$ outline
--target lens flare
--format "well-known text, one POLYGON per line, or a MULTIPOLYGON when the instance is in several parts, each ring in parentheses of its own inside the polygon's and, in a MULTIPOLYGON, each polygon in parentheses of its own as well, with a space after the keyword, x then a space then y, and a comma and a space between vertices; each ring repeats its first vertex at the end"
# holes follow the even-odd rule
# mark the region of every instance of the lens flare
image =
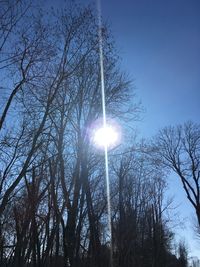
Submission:
POLYGON ((112 127, 107 125, 104 127, 102 127, 98 129, 95 131, 93 140, 95 145, 101 148, 104 148, 106 146, 108 149, 114 147, 117 143, 118 139, 118 135, 117 130, 112 127))
MULTIPOLYGON (((100 130, 100 134, 99 134, 97 130, 97 138, 99 135, 101 136, 105 136, 105 133, 108 132, 107 126, 106 111, 105 91, 104 76, 103 52, 103 44, 102 31, 101 10, 101 5, 100 0, 98 0, 98 27, 99 47, 99 55, 100 65, 101 85, 102 103, 103 123, 103 130, 100 130)), ((105 163, 105 172, 106 180, 107 196, 107 200, 108 220, 108 228, 110 236, 110 266, 112 267, 113 265, 113 257, 112 236, 112 231, 111 214, 111 210, 110 189, 109 173, 108 166, 108 147, 106 143, 108 142, 108 138, 106 142, 105 137, 100 139, 101 140, 103 139, 105 141, 102 141, 104 143, 105 163)))

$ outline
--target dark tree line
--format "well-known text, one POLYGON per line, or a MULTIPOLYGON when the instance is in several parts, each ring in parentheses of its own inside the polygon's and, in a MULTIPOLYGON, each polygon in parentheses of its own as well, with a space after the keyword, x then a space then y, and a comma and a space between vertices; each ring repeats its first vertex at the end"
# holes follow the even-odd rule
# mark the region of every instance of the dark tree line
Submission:
MULTIPOLYGON (((90 7, 83 8, 72 3, 62 10, 52 10, 47 13, 25 1, 7 1, 0 1, 0 73, 2 82, 0 90, 1 95, 0 102, 1 111, 0 124, 0 266, 26 267, 61 266, 69 267, 110 266, 110 252, 111 242, 107 224, 107 206, 105 182, 104 157, 92 144, 89 137, 91 126, 94 122, 101 119, 101 102, 98 27, 94 12, 90 7)), ((109 164, 110 168, 111 202, 112 211, 111 218, 112 230, 113 266, 165 267, 186 266, 187 262, 181 260, 185 254, 178 258, 172 254, 171 249, 174 234, 170 231, 166 214, 168 204, 165 198, 166 176, 162 163, 153 159, 154 152, 139 144, 137 149, 133 149, 120 147, 110 152, 109 164)), ((113 46, 113 41, 106 27, 103 28, 104 67, 107 111, 110 118, 123 120, 124 125, 136 116, 139 108, 128 101, 133 97, 131 83, 120 69, 118 57, 113 46)))

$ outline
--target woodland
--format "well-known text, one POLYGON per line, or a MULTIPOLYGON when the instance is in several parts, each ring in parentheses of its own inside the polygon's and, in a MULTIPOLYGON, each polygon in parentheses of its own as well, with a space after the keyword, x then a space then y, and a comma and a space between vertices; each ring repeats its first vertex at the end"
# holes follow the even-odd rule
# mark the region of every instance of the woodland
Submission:
POLYGON ((108 120, 117 122, 122 129, 121 143, 116 147, 109 150, 109 165, 111 216, 111 230, 109 232, 105 172, 105 158, 103 152, 93 145, 91 138, 91 132, 95 124, 102 122, 101 70, 99 52, 99 26, 95 9, 90 6, 83 6, 67 0, 65 8, 45 8, 24 0, 0 0, 0 180, 0 266, 5 267, 180 267, 189 267, 187 245, 183 242, 175 244, 173 224, 173 201, 166 194, 168 185, 167 178, 170 172, 175 172, 182 185, 187 199, 191 204, 196 215, 196 235, 199 235, 200 217, 200 125, 193 122, 187 122, 183 125, 166 127, 158 132, 157 136, 149 140, 140 140, 134 129, 134 122, 140 118, 142 107, 136 100, 134 85, 120 66, 120 60, 110 28, 105 24, 101 27, 105 89, 105 101, 108 120))

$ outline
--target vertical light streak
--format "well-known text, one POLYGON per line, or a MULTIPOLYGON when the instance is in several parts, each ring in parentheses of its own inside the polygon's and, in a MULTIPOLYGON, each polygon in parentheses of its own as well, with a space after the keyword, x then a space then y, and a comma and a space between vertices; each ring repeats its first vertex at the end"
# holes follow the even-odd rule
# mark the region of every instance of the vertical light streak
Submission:
MULTIPOLYGON (((100 66, 101 86, 102 104, 103 122, 103 126, 105 130, 107 125, 106 115, 106 111, 105 94, 105 90, 104 71, 103 52, 103 44, 102 29, 101 10, 101 5, 100 0, 98 0, 97 4, 98 6, 98 27, 99 47, 99 54, 100 66)), ((112 234, 111 215, 111 209, 110 190, 109 170, 108 165, 108 147, 106 141, 104 145, 105 159, 105 169, 107 198, 107 202, 108 222, 108 228, 110 236, 110 266, 112 267, 113 265, 113 255, 112 238, 112 234)))

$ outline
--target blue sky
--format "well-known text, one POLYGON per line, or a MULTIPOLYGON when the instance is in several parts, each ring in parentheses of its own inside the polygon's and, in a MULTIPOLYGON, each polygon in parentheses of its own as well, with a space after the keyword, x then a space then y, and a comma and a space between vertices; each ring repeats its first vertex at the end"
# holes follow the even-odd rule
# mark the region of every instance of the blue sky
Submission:
POLYGON ((171 124, 180 123, 190 119, 199 122, 200 77, 200 1, 170 0, 166 1, 148 0, 137 0, 111 1, 102 0, 102 11, 103 17, 107 20, 111 27, 122 61, 122 68, 127 70, 131 78, 135 79, 135 85, 137 89, 137 95, 141 99, 146 111, 144 118, 140 125, 141 130, 143 135, 149 136, 155 133, 158 128, 171 124))
MULTIPOLYGON (((101 3, 103 20, 107 22, 113 35, 119 55, 121 59, 121 68, 128 73, 130 78, 134 80, 137 96, 141 100, 146 112, 142 115, 143 119, 138 125, 144 137, 149 137, 156 133, 159 128, 172 124, 182 123, 188 120, 192 120, 195 122, 200 122, 199 116, 200 112, 200 17, 200 0, 106 0, 99 0, 101 3)), ((64 5, 64 0, 51 0, 45 4, 50 3, 55 6, 60 5, 64 5)), ((97 4, 98 0, 80 0, 79 2, 84 4, 91 3, 97 4)))
MULTIPOLYGON (((178 124, 190 120, 200 123, 199 117, 200 113, 200 21, 200 1, 194 0, 170 0, 166 1, 160 0, 127 0, 121 1, 107 0, 102 0, 102 16, 109 24, 117 46, 122 62, 122 69, 127 71, 130 77, 134 79, 134 83, 137 89, 137 96, 141 101, 146 111, 141 122, 137 123, 141 136, 150 137, 155 134, 158 130, 164 126, 178 124)), ((194 213, 185 195, 179 180, 174 174, 169 177, 169 194, 174 195, 174 206, 178 206, 177 211, 184 222, 184 229, 179 228, 175 228, 177 238, 185 238, 189 246, 190 255, 196 255, 200 258, 199 244, 195 239, 195 234, 193 230, 193 221, 194 213)))
MULTIPOLYGON (((200 55, 200 0, 194 0, 112 0, 101 0, 102 12, 103 19, 108 23, 114 38, 121 61, 122 70, 126 71, 131 79, 133 79, 138 99, 140 99, 146 111, 142 116, 142 121, 135 123, 140 132, 141 137, 150 137, 155 134, 161 128, 165 126, 178 124, 190 120, 200 123, 200 55)), ((179 180, 174 174, 169 177, 169 194, 174 195, 174 206, 178 206, 177 210, 180 214, 181 219, 185 222, 185 229, 175 228, 178 238, 184 237, 189 245, 190 251, 190 255, 196 255, 200 258, 199 243, 195 241, 195 235, 193 229, 193 221, 194 213, 185 195, 179 180)), ((80 3, 95 3, 96 0, 92 1, 88 0, 80 0, 80 3)), ((50 2, 56 5, 59 3, 63 4, 63 0, 55 1, 50 2)))

